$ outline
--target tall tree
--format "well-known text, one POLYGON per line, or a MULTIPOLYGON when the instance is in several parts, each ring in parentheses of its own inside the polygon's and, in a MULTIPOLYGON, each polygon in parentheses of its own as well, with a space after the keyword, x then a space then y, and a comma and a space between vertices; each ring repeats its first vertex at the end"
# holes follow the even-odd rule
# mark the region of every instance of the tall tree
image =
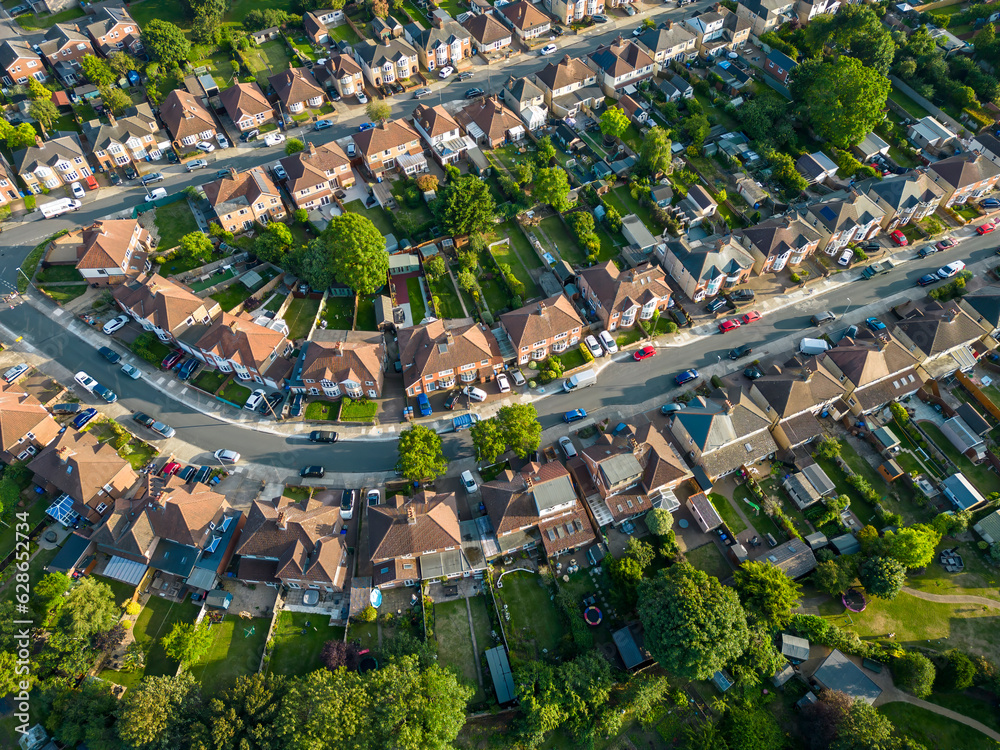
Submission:
POLYGON ((117 83, 118 76, 108 63, 107 61, 94 55, 85 55, 80 62, 81 68, 87 79, 95 86, 111 86, 117 83))
POLYGON ((748 617, 760 623, 776 629, 785 627, 790 621, 792 612, 800 603, 800 586, 785 574, 783 570, 766 562, 758 561, 749 561, 736 570, 735 577, 736 589, 748 617))
POLYGON ((218 750, 275 750, 280 747, 281 726, 284 721, 282 705, 287 693, 287 681, 285 677, 271 673, 256 673, 239 677, 233 685, 208 702, 208 721, 211 731, 212 747, 218 750))
POLYGON ((68 747, 75 747, 84 743, 95 750, 110 750, 119 746, 115 729, 115 715, 120 703, 111 692, 111 684, 102 680, 86 679, 76 687, 59 681, 49 681, 40 688, 43 700, 51 706, 44 725, 56 739, 68 747))
POLYGON ((400 433, 398 443, 398 457, 397 468, 405 478, 414 481, 433 479, 443 474, 447 470, 448 459, 444 456, 441 437, 428 428, 421 425, 413 425, 400 433))
POLYGON ((180 243, 179 247, 184 255, 192 260, 205 263, 211 260, 214 247, 209 237, 201 231, 196 231, 183 235, 180 239, 180 243))
POLYGON ((146 23, 142 31, 143 46, 152 53, 157 60, 168 66, 178 66, 190 59, 191 46, 181 29, 172 23, 159 19, 154 19, 146 23))
POLYGON ((599 126, 602 133, 608 137, 618 139, 625 133, 629 126, 629 118, 621 107, 613 106, 605 109, 599 119, 599 126))
POLYGON ((60 625, 70 638, 88 638, 96 633, 109 630, 116 622, 120 613, 110 586, 93 577, 85 577, 69 593, 61 610, 60 625))
POLYGON ((940 533, 931 526, 924 524, 916 524, 894 531, 887 531, 883 539, 883 553, 897 561, 907 568, 921 568, 927 566, 933 561, 936 549, 941 537, 940 533))
POLYGON ((863 700, 857 699, 852 704, 839 725, 836 737, 830 746, 830 750, 892 750, 893 742, 892 736, 894 727, 891 721, 863 700))
POLYGON ((49 99, 38 99, 31 102, 28 109, 28 114, 38 122, 44 133, 49 133, 53 124, 59 115, 57 106, 49 99))
POLYGON ((890 32, 874 9, 864 5, 850 5, 843 8, 844 14, 837 13, 832 24, 833 32, 827 43, 845 54, 857 59, 867 67, 874 69, 882 76, 887 75, 896 53, 896 46, 890 32))
POLYGON ((438 198, 434 205, 436 215, 447 232, 452 235, 463 236, 487 232, 493 224, 496 211, 496 205, 486 182, 473 175, 466 175, 450 181, 438 190, 438 198))
POLYGON ((648 175, 656 175, 672 172, 672 143, 667 130, 659 126, 654 126, 645 134, 640 151, 638 163, 641 171, 648 175))
POLYGON ((380 126, 391 118, 391 106, 387 101, 375 99, 371 99, 366 106, 365 112, 370 121, 380 126))
POLYGON ((663 508, 654 508, 645 515, 644 521, 649 531, 654 535, 658 537, 664 536, 671 532, 674 520, 670 512, 663 508))
POLYGON ((478 460, 487 464, 493 464, 508 448, 505 432, 497 419, 490 418, 474 423, 470 429, 473 446, 478 460))
POLYGON ((28 96, 31 101, 47 100, 51 101, 52 95, 53 92, 42 83, 34 78, 29 78, 28 83, 28 96))
POLYGON ((302 140, 295 138, 291 138, 286 141, 285 154, 290 156, 305 150, 305 145, 302 140))
POLYGON ((536 173, 533 184, 532 195, 539 203, 548 204, 561 213, 570 208, 569 196, 570 188, 568 177, 564 169, 558 166, 539 169, 536 173))
POLYGON ((115 114, 120 114, 133 105, 131 97, 120 88, 104 85, 106 86, 98 86, 103 104, 115 114))
POLYGON ((35 584, 32 590, 32 606, 37 620, 43 622, 50 611, 59 609, 65 602, 65 595, 72 585, 72 581, 66 574, 59 572, 53 572, 48 574, 35 584))
POLYGON ((385 238, 368 218, 351 212, 347 212, 339 216, 333 217, 321 237, 329 253, 329 264, 335 279, 360 295, 372 294, 386 283, 388 271, 388 256, 385 250, 385 238))
POLYGON ((172 750, 187 746, 192 726, 200 714, 202 705, 199 685, 187 671, 175 676, 146 676, 134 687, 126 692, 120 706, 117 727, 119 738, 130 746, 142 750, 172 750))
POLYGON ((928 657, 921 653, 913 651, 908 651, 893 661, 892 666, 893 679, 896 686, 911 693, 919 698, 924 698, 931 694, 936 676, 936 670, 934 665, 928 657))
POLYGON ((521 460, 539 449, 542 429, 538 417, 536 407, 530 404, 511 404, 500 408, 496 417, 504 432, 506 444, 521 460))
POLYGON ((894 599, 905 583, 906 575, 906 568, 894 559, 882 556, 870 557, 862 563, 859 570, 859 579, 866 592, 874 596, 885 599, 894 599))
POLYGON ((849 589, 853 578, 845 567, 836 560, 828 560, 819 563, 811 576, 811 580, 814 586, 821 591, 834 596, 842 594, 849 589))
POLYGON ((855 58, 843 56, 833 61, 808 60, 795 67, 792 73, 791 89, 793 98, 809 119, 815 131, 841 149, 845 149, 857 144, 881 122, 890 87, 889 79, 855 58))
POLYGON ((178 622, 172 628, 160 641, 167 656, 185 666, 192 664, 202 658, 208 651, 215 636, 206 623, 193 624, 178 622))
POLYGON ((748 631, 746 618, 735 591, 721 585, 718 580, 686 563, 679 563, 660 572, 659 577, 643 581, 639 587, 638 613, 645 629, 646 645, 652 654, 667 670, 680 677, 691 679, 706 679, 742 653, 748 644, 748 631))
POLYGON ((325 290, 333 284, 335 279, 330 258, 330 253, 323 238, 316 238, 307 245, 297 249, 291 256, 291 265, 297 274, 307 282, 312 289, 325 290))
POLYGON ((270 222, 265 229, 254 238, 254 254, 263 261, 282 265, 286 254, 290 249, 294 240, 288 227, 280 222, 270 222))

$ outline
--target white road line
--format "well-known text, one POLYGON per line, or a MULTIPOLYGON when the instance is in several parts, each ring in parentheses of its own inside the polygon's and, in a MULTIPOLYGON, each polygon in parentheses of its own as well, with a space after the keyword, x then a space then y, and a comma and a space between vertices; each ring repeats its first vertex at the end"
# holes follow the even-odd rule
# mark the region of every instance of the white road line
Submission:
POLYGON ((63 308, 57 308, 59 309, 52 310, 51 313, 53 318, 59 317, 65 314, 65 310, 61 309, 63 308))
POLYGON ((163 385, 166 380, 165 376, 162 376, 155 381, 157 385, 163 385))

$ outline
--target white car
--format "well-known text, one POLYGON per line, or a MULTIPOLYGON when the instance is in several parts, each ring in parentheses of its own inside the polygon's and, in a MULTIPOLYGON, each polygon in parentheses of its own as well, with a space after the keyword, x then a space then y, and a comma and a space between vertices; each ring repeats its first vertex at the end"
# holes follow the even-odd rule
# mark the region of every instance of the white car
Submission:
POLYGON ((216 139, 220 148, 225 149, 229 147, 229 143, 225 135, 221 133, 216 133, 216 139))
POLYGON ((253 411, 257 409, 266 395, 265 390, 259 389, 252 392, 245 403, 243 408, 247 410, 253 411))
POLYGON ((599 340, 601 345, 608 354, 613 354, 617 353, 618 349, 617 345, 614 339, 607 330, 602 330, 599 335, 599 340))
POLYGON ((84 371, 80 371, 74 376, 75 382, 89 392, 92 392, 95 386, 99 385, 97 381, 91 377, 84 371))
POLYGON ((469 469, 461 473, 461 481, 466 491, 470 494, 475 493, 478 489, 478 485, 474 478, 472 473, 469 469))
POLYGON ((462 389, 462 393, 468 396, 473 402, 482 402, 487 399, 487 395, 485 391, 471 386, 467 386, 462 389))
POLYGON ((84 198, 85 192, 80 182, 73 182, 71 185, 71 191, 74 198, 84 198))
POLYGON ((577 456, 578 452, 572 442, 571 438, 567 436, 559 438, 558 443, 566 459, 568 460, 577 456))
POLYGON ((201 141, 196 144, 197 149, 206 153, 210 153, 215 150, 215 146, 207 141, 201 141))
POLYGON ((185 166, 188 172, 194 171, 198 169, 204 168, 208 166, 208 162, 204 159, 195 159, 190 162, 185 166))
POLYGON ((848 266, 852 259, 854 254, 853 250, 849 249, 844 251, 838 259, 838 264, 842 266, 848 266))
POLYGON ((946 279, 954 276, 965 269, 966 265, 963 261, 955 261, 944 266, 937 271, 937 274, 940 279, 946 279))
POLYGON ((511 376, 513 380, 515 385, 520 386, 518 387, 526 385, 526 380, 523 374, 519 369, 515 369, 511 371, 511 376))
POLYGON ((167 192, 165 188, 155 188, 143 199, 147 202, 152 202, 158 199, 164 198, 167 196, 167 192))
POLYGON ((285 142, 286 138, 284 134, 278 133, 270 133, 264 136, 264 140, 265 146, 271 146, 278 145, 285 142))
POLYGON ((446 66, 439 71, 439 78, 443 79, 447 78, 454 73, 454 68, 451 66, 446 66))
POLYGON ((104 333, 109 335, 114 333, 124 327, 129 321, 129 316, 124 314, 116 317, 105 323, 102 329, 104 333))
POLYGON ((240 454, 236 451, 225 449, 220 449, 213 454, 215 458, 221 462, 236 464, 240 459, 240 454))
POLYGON ((510 392, 511 388, 510 383, 506 375, 500 372, 497 376, 497 384, 500 392, 505 393, 510 392))
POLYGON ((543 55, 549 55, 554 54, 557 50, 557 46, 551 43, 546 45, 541 49, 540 54, 543 55))
POLYGON ((359 89, 356 95, 357 99, 360 104, 368 104, 368 99, 364 92, 359 89))
POLYGON ((129 364, 125 364, 119 369, 130 378, 134 380, 137 380, 141 378, 141 372, 138 368, 133 365, 129 364))
POLYGON ((596 337, 592 335, 588 335, 585 339, 585 345, 593 357, 598 358, 604 356, 604 351, 601 347, 596 337))
POLYGON ((371 507, 380 505, 381 499, 381 492, 377 489, 372 489, 367 492, 366 496, 367 504, 371 507))

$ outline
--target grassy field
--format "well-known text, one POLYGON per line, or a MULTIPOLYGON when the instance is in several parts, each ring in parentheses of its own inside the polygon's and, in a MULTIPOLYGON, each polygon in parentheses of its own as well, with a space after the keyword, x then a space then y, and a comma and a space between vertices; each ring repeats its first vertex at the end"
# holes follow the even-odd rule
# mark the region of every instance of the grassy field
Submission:
POLYGON ((274 646, 270 663, 270 671, 277 674, 292 675, 302 675, 322 667, 321 652, 326 642, 332 640, 343 640, 344 628, 328 626, 328 618, 319 617, 315 614, 290 612, 285 611, 280 614, 273 636, 274 646))
POLYGON ((727 526, 733 534, 737 534, 747 529, 747 527, 728 499, 721 495, 713 493, 708 496, 710 501, 724 521, 727 526))
POLYGON ((939 563, 934 562, 919 574, 911 574, 908 578, 908 586, 924 592, 942 595, 967 595, 984 597, 1000 600, 1000 574, 997 569, 985 563, 981 553, 972 542, 964 542, 956 543, 952 540, 948 540, 947 547, 958 547, 965 566, 961 573, 954 574, 946 572, 939 563))
POLYGON ((339 401, 341 406, 339 418, 341 421, 354 422, 373 422, 378 409, 378 404, 374 401, 368 401, 362 402, 354 401, 346 396, 339 401))
POLYGON ((306 298, 295 298, 286 309, 284 319, 289 328, 289 339, 293 340, 305 338, 308 334, 311 327, 319 310, 320 300, 306 298))
POLYGON ((990 493, 1000 491, 1000 476, 988 470, 988 463, 976 465, 959 453, 936 425, 926 421, 921 421, 919 425, 938 447, 976 487, 984 496, 990 493))
POLYGON ((354 297, 332 297, 328 296, 323 309, 321 320, 325 321, 328 330, 351 330, 353 322, 354 310, 354 297))
POLYGON ((144 0, 144 2, 137 3, 129 10, 130 14, 140 26, 144 26, 154 19, 158 19, 172 23, 186 32, 190 30, 191 23, 184 9, 183 5, 172 0, 144 0))
POLYGON ((692 566, 705 572, 721 580, 725 580, 732 575, 732 569, 715 543, 710 542, 692 550, 685 552, 685 556, 692 566))
POLYGON ((204 658, 191 667, 191 673, 201 684, 205 694, 211 695, 231 685, 237 677, 257 672, 264 649, 265 642, 270 621, 266 618, 241 619, 234 614, 228 614, 222 622, 210 626, 215 636, 210 650, 204 658))
POLYGON ((410 277, 406 279, 406 284, 413 323, 418 325, 426 316, 426 306, 418 277, 410 277))
POLYGON ((288 68, 291 58, 286 47, 282 41, 277 40, 263 43, 257 50, 249 50, 246 55, 250 65, 254 70, 258 84, 266 91, 268 84, 268 78, 288 68))
POLYGON ((515 252, 511 244, 493 245, 491 252, 498 263, 506 264, 510 266, 513 274, 525 287, 523 298, 527 300, 541 295, 541 291, 532 277, 529 271, 520 260, 520 253, 515 252))
MULTIPOLYGON (((189 233, 198 231, 198 225, 188 205, 187 201, 183 199, 155 209, 154 222, 159 235, 158 251, 162 252, 178 246, 180 242, 180 238, 189 233)), ((167 271, 178 272, 168 268, 167 271)))
POLYGON ((377 322, 374 301, 376 295, 359 298, 356 320, 356 330, 369 331, 377 331, 377 322))
POLYGON ((908 736, 927 747, 942 750, 964 750, 971 748, 988 746, 989 740, 976 730, 946 717, 935 714, 918 706, 897 702, 881 706, 878 710, 895 724, 899 732, 908 736))
POLYGON ((497 591, 500 600, 508 604, 511 621, 504 626, 512 649, 520 651, 522 657, 539 659, 556 648, 564 630, 560 614, 550 599, 550 592, 537 574, 519 573, 506 574, 501 582, 504 586, 497 591))
POLYGON ((474 700, 482 699, 482 690, 479 685, 476 664, 478 656, 473 650, 466 604, 464 598, 456 601, 434 605, 434 633, 438 646, 438 656, 443 665, 454 669, 462 681, 471 685, 477 690, 474 700))
POLYGON ((227 287, 210 295, 211 298, 217 300, 224 311, 229 312, 242 303, 252 295, 251 291, 241 283, 237 281, 231 284, 227 287))
POLYGON ((554 247, 550 248, 560 257, 572 264, 581 265, 586 262, 586 256, 576 243, 575 239, 567 228, 562 222, 558 216, 551 216, 544 219, 540 222, 540 230, 548 238, 554 247))

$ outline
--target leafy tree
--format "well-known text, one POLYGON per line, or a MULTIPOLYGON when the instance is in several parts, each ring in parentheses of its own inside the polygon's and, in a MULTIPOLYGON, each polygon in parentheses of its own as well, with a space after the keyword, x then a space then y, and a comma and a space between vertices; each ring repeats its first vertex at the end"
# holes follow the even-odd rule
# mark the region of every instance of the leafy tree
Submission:
POLYGON ((734 705, 728 710, 722 722, 722 727, 728 741, 728 745, 731 750, 782 750, 785 746, 785 736, 772 713, 754 706, 734 705))
POLYGON ((126 671, 135 672, 144 669, 145 665, 145 653, 140 643, 134 641, 126 647, 125 656, 123 660, 123 667, 126 671))
POLYGON ((292 255, 291 266, 299 276, 309 283, 311 288, 323 290, 332 285, 335 280, 330 259, 330 252, 322 238, 317 238, 307 245, 297 249, 292 255))
POLYGON ((842 691, 824 690, 819 695, 820 700, 802 707, 803 726, 808 728, 809 747, 815 750, 827 750, 836 738, 840 727, 852 704, 852 699, 842 691))
POLYGON ((349 644, 339 640, 330 640, 325 643, 321 652, 321 662, 332 671, 342 667, 352 670, 357 668, 360 656, 358 647, 354 643, 349 644))
POLYGON ((936 685, 946 691, 962 691, 973 686, 976 676, 976 668, 971 659, 964 653, 953 648, 947 654, 947 660, 942 670, 938 673, 936 685))
POLYGON ((234 685, 223 691, 220 696, 210 700, 208 706, 208 725, 211 730, 212 747, 218 750, 263 750, 280 747, 280 739, 284 698, 287 692, 287 678, 271 673, 255 673, 238 677, 234 685))
POLYGON ((201 708, 201 695, 199 685, 188 671, 175 676, 146 676, 134 687, 125 693, 119 710, 117 728, 120 739, 132 747, 142 750, 171 750, 186 746, 189 731, 201 708))
POLYGON ((925 524, 917 524, 894 531, 887 531, 883 540, 883 553, 897 561, 907 568, 923 568, 933 561, 936 549, 941 537, 940 533, 932 527, 925 524))
POLYGON ((645 134, 639 154, 638 165, 642 173, 649 175, 653 175, 672 172, 672 143, 667 130, 659 126, 654 126, 645 134))
POLYGON ((439 186, 439 180, 437 176, 427 173, 416 176, 415 181, 416 185, 423 193, 430 192, 435 192, 439 186))
POLYGON ((881 553, 883 545, 877 529, 869 523, 858 531, 856 535, 858 539, 862 554, 866 556, 872 556, 881 553))
POLYGON ((447 274, 447 268, 444 259, 439 255, 434 255, 424 261, 423 265, 424 271, 426 276, 433 280, 441 278, 447 274))
POLYGON ((120 114, 133 105, 131 98, 121 88, 106 86, 102 86, 98 88, 104 105, 116 114, 120 114))
POLYGON ((112 70, 120 76, 124 76, 128 71, 133 70, 138 72, 142 70, 142 64, 134 57, 130 54, 121 50, 107 59, 107 63, 112 70))
POLYGON ((534 177, 535 167, 535 162, 527 160, 515 164, 514 171, 514 179, 518 185, 529 185, 532 181, 534 177))
POLYGON ((9 651, 0 651, 0 696, 5 696, 20 690, 22 680, 28 677, 18 674, 19 669, 17 656, 13 653, 9 651))
POLYGON ((608 701, 613 683, 608 662, 595 653, 588 653, 555 667, 537 662, 530 662, 517 669, 516 682, 520 687, 519 697, 524 721, 520 739, 526 746, 537 746, 551 731, 561 727, 579 744, 587 744, 599 734, 608 735, 608 701))
POLYGON ((711 128, 711 125, 707 117, 702 111, 691 115, 683 120, 682 124, 685 132, 688 134, 692 141, 692 145, 696 150, 700 150, 711 128))
POLYGON ((126 629, 120 622, 107 631, 96 634, 92 639, 92 644, 97 651, 109 651, 115 648, 123 642, 127 634, 126 629))
POLYGON ((774 638, 774 632, 768 624, 758 622, 750 624, 747 649, 729 667, 737 682, 745 688, 755 687, 768 681, 786 665, 787 659, 777 651, 774 638))
POLYGON ((601 131, 605 136, 617 139, 621 137, 629 127, 629 119, 624 110, 617 106, 606 108, 599 118, 599 126, 601 131))
POLYGON ((639 587, 638 613, 645 629, 647 647, 662 666, 679 677, 690 679, 706 679, 742 653, 747 646, 748 632, 746 618, 735 591, 721 585, 717 579, 695 569, 689 563, 679 563, 660 572, 657 578, 642 581, 639 587))
POLYGON ((661 537, 666 535, 672 531, 673 522, 673 518, 670 512, 663 508, 654 508, 645 515, 644 521, 649 531, 657 537, 661 537))
POLYGON ((558 166, 539 169, 535 175, 533 186, 532 195, 538 202, 550 205, 561 213, 570 208, 569 196, 570 188, 568 177, 564 169, 558 166))
POLYGON ((32 102, 42 100, 51 101, 53 92, 42 83, 34 78, 29 78, 27 87, 28 91, 28 97, 32 102))
POLYGON ((44 133, 48 133, 59 114, 57 106, 49 99, 38 99, 31 102, 28 109, 28 114, 38 122, 44 133))
POLYGON ((383 100, 371 99, 366 106, 365 112, 370 121, 380 126, 391 118, 391 105, 387 102, 383 100))
POLYGON ((686 724, 683 729, 682 734, 685 750, 731 750, 718 724, 710 718, 705 720, 686 724))
POLYGON ((882 598, 891 600, 898 594, 905 582, 906 570, 904 566, 892 558, 878 556, 869 558, 862 563, 859 570, 859 580, 869 594, 882 598))
POLYGON ((829 560, 818 563, 811 577, 812 584, 818 589, 833 596, 839 596, 849 589, 853 579, 845 567, 836 560, 829 560))
POLYGON ((495 203, 487 183, 472 175, 464 175, 450 181, 438 191, 438 198, 434 205, 434 211, 444 228, 449 234, 461 236, 487 232, 492 225, 496 211, 495 203))
POLYGON ((305 149, 305 145, 302 140, 295 138, 290 138, 286 141, 285 152, 289 156, 302 151, 305 149))
POLYGON ((839 13, 835 16, 832 24, 833 32, 827 42, 829 46, 835 47, 844 54, 856 58, 865 66, 873 69, 883 76, 887 75, 896 53, 896 46, 889 31, 878 14, 871 7, 859 5, 842 8, 847 11, 843 16, 839 13))
POLYGON ((70 638, 88 638, 97 633, 109 630, 117 620, 119 614, 112 590, 108 585, 92 577, 86 577, 79 582, 68 595, 61 609, 60 626, 70 638))
POLYGON ((159 19, 154 19, 145 24, 142 33, 144 47, 152 53, 154 57, 165 65, 172 66, 179 66, 190 59, 191 46, 181 29, 169 22, 159 19))
POLYGON ((787 193, 792 196, 796 196, 808 187, 804 177, 796 170, 794 161, 789 154, 783 152, 771 151, 766 153, 766 157, 771 163, 773 177, 784 186, 787 193))
POLYGON ((649 674, 637 674, 629 680, 622 698, 622 703, 645 728, 651 726, 655 718, 660 715, 657 709, 666 697, 670 690, 669 680, 666 676, 649 674))
POLYGON ((369 604, 368 603, 358 615, 358 619, 362 622, 374 622, 377 618, 377 611, 373 605, 369 604))
POLYGON ((791 89, 794 101, 802 108, 816 132, 839 148, 848 148, 858 143, 881 122, 890 87, 888 79, 856 58, 842 56, 832 61, 805 60, 792 71, 791 89))
POLYGON ((615 558, 608 554, 605 558, 604 564, 611 578, 616 584, 617 593, 630 609, 635 606, 638 599, 638 586, 643 579, 644 567, 638 559, 627 555, 620 558, 615 558))
POLYGON ((76 747, 82 743, 96 750, 118 747, 115 729, 115 714, 119 704, 111 691, 111 684, 102 680, 86 679, 76 687, 60 681, 47 681, 40 689, 42 701, 50 707, 44 725, 54 738, 68 747, 76 747))
POLYGON ((107 61, 94 55, 85 55, 80 62, 82 71, 88 80, 94 85, 100 87, 109 87, 117 83, 119 77, 107 61))
POLYGON ((16 128, 13 128, 6 140, 9 148, 15 150, 27 148, 36 145, 37 133, 30 123, 20 123, 16 128))
POLYGON ((20 494, 20 487, 5 475, 0 481, 0 516, 11 512, 19 500, 20 494))
POLYGON ((65 603, 65 594, 72 585, 71 579, 62 572, 54 572, 46 575, 32 587, 32 607, 38 620, 43 622, 48 612, 59 609, 65 603))
POLYGON ((496 417, 503 431, 505 443, 519 458, 523 459, 539 449, 542 429, 535 406, 528 404, 512 404, 500 408, 496 417))
POLYGON ((281 222, 270 222, 265 229, 254 238, 254 253, 260 260, 282 266, 286 254, 294 241, 289 228, 281 222))
POLYGON ((548 167, 556 156, 556 148, 552 145, 550 136, 545 136, 540 138, 536 145, 536 159, 540 168, 548 167))
POLYGON ((815 454, 817 457, 829 460, 839 457, 842 451, 842 444, 835 438, 831 437, 827 437, 817 444, 815 454))
POLYGON ((790 621, 792 611, 800 604, 800 586, 779 568, 762 561, 749 561, 735 571, 736 588, 748 618, 777 629, 785 627, 790 621))
POLYGON ((195 261, 199 261, 205 263, 211 260, 214 247, 209 237, 201 231, 195 231, 182 236, 180 240, 180 248, 182 253, 187 257, 195 261))
POLYGON ((949 536, 954 537, 967 530, 969 522, 971 521, 972 515, 971 511, 965 510, 942 513, 933 518, 932 524, 935 529, 940 532, 942 536, 949 536))
POLYGON ((498 459, 508 448, 505 431, 499 421, 493 417, 474 423, 469 430, 477 458, 487 464, 494 464, 498 459))
POLYGON ((766 144, 771 148, 780 149, 796 137, 788 102, 780 95, 774 92, 767 92, 758 95, 738 109, 736 115, 748 136, 755 142, 766 144))
POLYGON ((893 728, 892 722, 865 701, 857 699, 852 704, 839 725, 837 735, 830 746, 830 750, 890 750, 893 728))
POLYGON ((372 294, 386 283, 388 271, 388 256, 385 251, 385 238, 368 218, 348 212, 340 216, 333 217, 321 237, 329 253, 328 261, 334 277, 339 282, 348 286, 359 295, 372 294))
POLYGON ((447 470, 448 459, 444 456, 441 437, 423 425, 413 425, 400 433, 398 444, 398 457, 397 467, 403 476, 412 481, 437 478, 447 470))
POLYGON ((161 640, 161 644, 169 657, 182 665, 186 666, 198 661, 208 652, 214 637, 207 624, 179 623, 174 624, 173 628, 161 640))

